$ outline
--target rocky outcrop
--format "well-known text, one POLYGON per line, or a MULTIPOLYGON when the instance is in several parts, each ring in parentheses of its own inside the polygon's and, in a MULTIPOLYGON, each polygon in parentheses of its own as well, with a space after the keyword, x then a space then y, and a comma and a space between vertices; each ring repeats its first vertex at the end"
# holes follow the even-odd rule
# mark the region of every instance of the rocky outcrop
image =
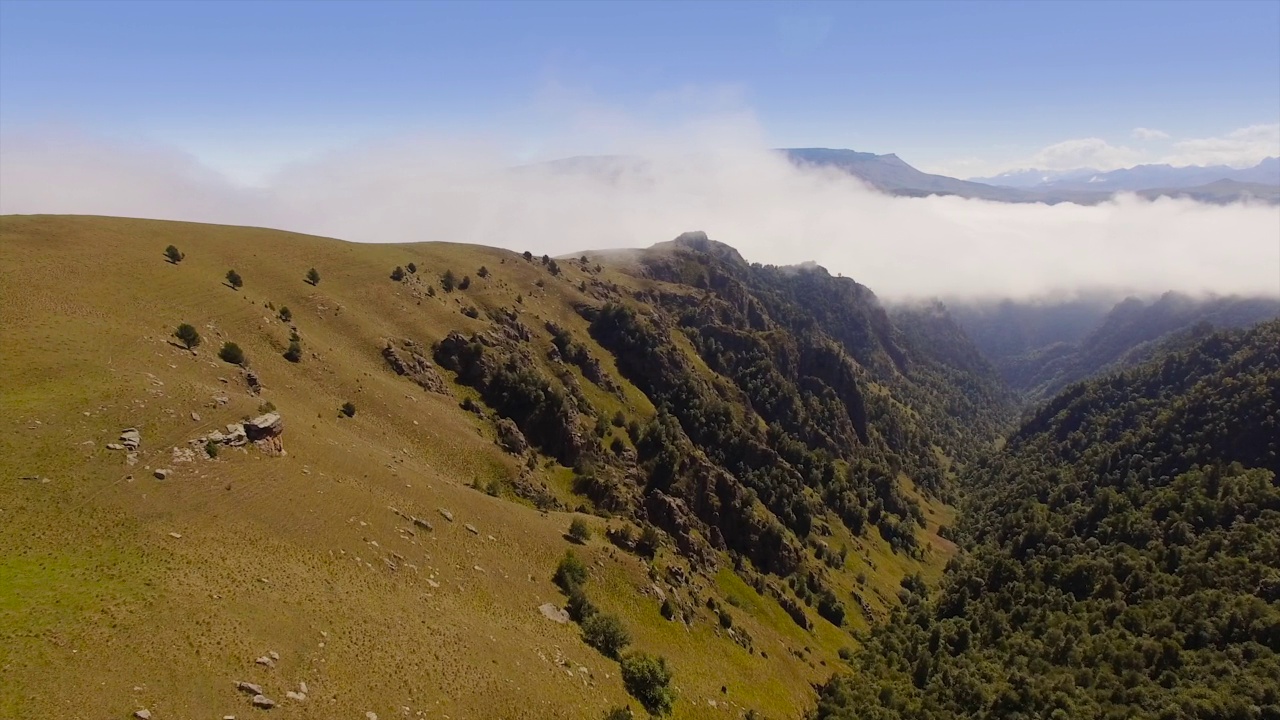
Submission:
POLYGON ((243 431, 248 440, 252 442, 260 449, 269 454, 276 455, 283 455, 284 451, 281 437, 284 430, 283 419, 279 413, 271 412, 252 419, 242 424, 243 431))
POLYGON ((446 395, 450 394, 447 384, 432 362, 417 352, 417 345, 407 339, 404 343, 404 354, 397 350, 392 342, 388 341, 382 352, 382 356, 394 372, 401 376, 406 377, 427 391, 446 395))
POLYGON ((528 450, 528 442, 517 426, 511 419, 501 418, 495 423, 497 434, 497 439, 500 446, 506 451, 516 455, 523 455, 528 450))
POLYGON ((714 571, 717 565, 715 553, 700 530, 705 526, 688 508, 683 500, 655 491, 647 496, 645 502, 645 510, 650 522, 668 532, 676 542, 677 547, 681 554, 706 571, 714 571))

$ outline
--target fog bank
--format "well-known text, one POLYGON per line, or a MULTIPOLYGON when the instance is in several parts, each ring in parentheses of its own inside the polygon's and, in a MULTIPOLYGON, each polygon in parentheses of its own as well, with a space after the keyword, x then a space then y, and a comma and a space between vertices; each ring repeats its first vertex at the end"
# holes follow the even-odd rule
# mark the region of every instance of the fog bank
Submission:
POLYGON ((739 249, 748 260, 782 265, 811 260, 868 285, 882 297, 1024 297, 1102 287, 1120 287, 1140 293, 1166 290, 1280 295, 1280 207, 1246 204, 1215 206, 1165 198, 1150 202, 1128 195, 1096 206, 1005 204, 948 197, 897 198, 884 195, 837 171, 795 167, 777 154, 742 143, 698 151, 676 146, 648 147, 628 158, 589 158, 514 168, 489 146, 410 141, 347 150, 284 169, 262 187, 240 187, 186 155, 163 147, 124 144, 72 133, 9 133, 0 139, 0 213, 98 214, 265 226, 365 242, 463 241, 555 255, 583 250, 647 246, 696 228, 739 249))

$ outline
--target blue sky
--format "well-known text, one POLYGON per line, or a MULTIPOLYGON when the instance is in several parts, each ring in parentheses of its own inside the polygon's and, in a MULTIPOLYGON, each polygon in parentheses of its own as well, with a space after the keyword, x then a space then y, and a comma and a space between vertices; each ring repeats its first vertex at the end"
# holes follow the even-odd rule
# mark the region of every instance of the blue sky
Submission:
POLYGON ((378 3, 4 2, 0 2, 0 129, 61 128, 174 146, 236 178, 251 179, 287 162, 382 138, 420 134, 448 137, 479 135, 500 138, 514 159, 627 150, 624 139, 610 137, 611 126, 660 134, 705 117, 746 118, 770 146, 826 146, 894 153, 923 168, 969 176, 1032 163, 1119 165, 1162 160, 1194 162, 1247 158, 1265 152, 1280 129, 1280 2, 784 3, 378 3), (586 117, 597 132, 580 132, 586 117))

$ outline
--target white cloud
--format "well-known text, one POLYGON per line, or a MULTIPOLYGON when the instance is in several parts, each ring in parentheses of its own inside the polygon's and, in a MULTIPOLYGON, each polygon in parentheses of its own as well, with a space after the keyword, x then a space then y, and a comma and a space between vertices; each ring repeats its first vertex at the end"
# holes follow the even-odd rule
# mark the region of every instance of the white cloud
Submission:
POLYGON ((652 159, 566 170, 544 165, 511 170, 483 145, 459 145, 460 138, 430 138, 354 149, 290 167, 261 188, 241 188, 178 153, 90 139, 31 135, 0 138, 0 213, 97 213, 266 226, 372 242, 460 241, 557 254, 593 249, 647 246, 696 228, 738 248, 751 261, 782 264, 811 260, 865 283, 882 296, 956 295, 1021 296, 1086 287, 1119 286, 1136 291, 1278 292, 1280 207, 1255 205, 1211 206, 1167 198, 1152 203, 1129 196, 1093 207, 1002 204, 953 198, 895 198, 873 192, 851 177, 833 170, 799 169, 747 140, 753 133, 734 120, 718 134, 709 122, 650 145, 636 144, 632 154, 652 159), (707 149, 698 143, 710 133, 742 140, 707 149))
POLYGON ((1161 130, 1142 127, 1138 127, 1133 129, 1131 134, 1133 138, 1140 141, 1163 140, 1167 140, 1171 138, 1169 134, 1161 130))
POLYGON ((1065 170, 1081 168, 1090 168, 1107 171, 1131 166, 1141 161, 1143 153, 1124 146, 1114 146, 1102 139, 1094 137, 1068 140, 1046 147, 1031 157, 1023 167, 1030 167, 1048 170, 1065 170))
POLYGON ((1267 125, 1255 125, 1239 129, 1220 137, 1181 140, 1174 143, 1174 152, 1160 161, 1176 166, 1197 165, 1225 165, 1240 168, 1253 166, 1266 157, 1280 156, 1280 123, 1267 125))

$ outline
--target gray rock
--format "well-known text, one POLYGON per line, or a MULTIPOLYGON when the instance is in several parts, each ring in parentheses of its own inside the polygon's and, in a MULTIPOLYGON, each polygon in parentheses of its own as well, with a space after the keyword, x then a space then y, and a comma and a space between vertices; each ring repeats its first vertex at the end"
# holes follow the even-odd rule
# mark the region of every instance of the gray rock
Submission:
POLYGON ((248 443, 248 438, 244 426, 239 424, 231 424, 227 426, 228 431, 227 436, 223 442, 228 445, 235 446, 242 446, 248 443))
POLYGON ((472 534, 479 535, 478 529, 469 523, 464 525, 465 529, 472 533, 472 534))
POLYGON ((283 419, 279 413, 271 412, 252 419, 244 423, 243 430, 249 440, 255 441, 280 435, 283 431, 283 419))
POLYGON ((538 607, 542 615, 548 619, 559 624, 567 624, 570 619, 568 613, 564 610, 551 603, 545 603, 538 607))
POLYGON ((498 442, 503 449, 512 454, 521 455, 528 449, 528 442, 514 422, 506 418, 501 418, 495 424, 498 442))
POLYGON ((299 691, 305 696, 309 691, 307 686, 305 682, 299 682, 299 691))
POLYGON ((275 701, 261 694, 257 694, 252 699, 253 706, 263 709, 269 709, 274 708, 277 704, 275 701))
POLYGON ((117 451, 126 449, 124 445, 119 443, 107 443, 106 448, 110 450, 115 450, 117 451))
POLYGON ((168 478, 170 471, 167 469, 159 468, 154 471, 154 477, 160 480, 164 480, 168 478))
POLYGON ((453 514, 449 510, 442 508, 437 509, 443 518, 444 517, 448 522, 453 522, 454 518, 453 514))
POLYGON ((275 661, 268 656, 263 656, 256 659, 255 662, 256 664, 268 667, 275 667, 275 661))
POLYGON ((141 440, 140 432, 135 428, 127 428, 121 432, 119 439, 120 444, 129 450, 138 450, 141 440))
POLYGON ((147 709, 142 709, 134 712, 133 716, 139 720, 151 720, 152 716, 151 712, 147 709))
POLYGON ((273 651, 269 651, 268 655, 274 660, 278 661, 280 659, 280 655, 276 651, 272 650, 273 651))
POLYGON ((246 694, 259 695, 263 693, 263 690, 261 686, 256 684, 242 681, 236 681, 236 689, 246 694))
POLYGON ((297 701, 305 701, 307 696, 303 693, 292 691, 287 691, 285 696, 289 699, 297 701))
POLYGON ((418 527, 429 531, 433 530, 433 526, 428 520, 414 516, 411 518, 414 525, 418 527))
POLYGON ((196 412, 192 410, 191 416, 192 421, 198 422, 202 421, 200 415, 196 412))

